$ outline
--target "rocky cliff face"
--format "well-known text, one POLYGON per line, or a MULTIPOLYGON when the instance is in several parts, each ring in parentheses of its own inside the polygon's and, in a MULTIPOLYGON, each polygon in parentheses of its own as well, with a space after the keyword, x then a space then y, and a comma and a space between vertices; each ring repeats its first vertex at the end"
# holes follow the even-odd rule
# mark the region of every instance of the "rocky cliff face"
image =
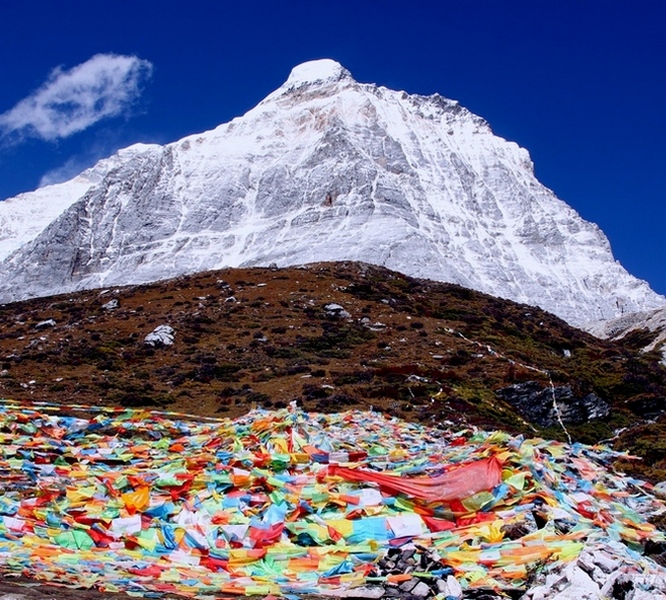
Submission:
POLYGON ((537 381, 527 381, 496 390, 497 396, 511 405, 526 419, 543 427, 552 427, 562 423, 579 424, 608 417, 610 413, 610 405, 594 393, 590 393, 583 396, 574 394, 571 386, 545 387, 537 381))
POLYGON ((417 276, 454 283, 524 303, 538 305, 575 324, 657 307, 666 301, 614 260, 606 237, 536 180, 527 151, 492 134, 488 124, 453 101, 438 95, 423 97, 356 82, 341 65, 325 59, 295 67, 287 82, 245 115, 208 132, 161 147, 151 147, 124 160, 40 233, 0 264, 0 299, 4 301, 100 286, 147 282, 224 266, 291 265, 324 260, 362 260, 417 276))
POLYGON ((59 217, 64 211, 81 198, 92 188, 103 180, 108 173, 133 157, 157 147, 144 144, 137 144, 120 151, 115 155, 100 161, 93 167, 84 171, 69 181, 46 186, 31 192, 23 193, 13 198, 0 202, 0 261, 39 235, 48 225, 59 217))
POLYGON ((650 311, 640 311, 609 320, 591 323, 588 328, 590 332, 597 337, 618 340, 626 339, 630 334, 636 339, 634 345, 641 347, 643 352, 660 351, 663 357, 661 362, 666 365, 666 308, 660 308, 650 311))

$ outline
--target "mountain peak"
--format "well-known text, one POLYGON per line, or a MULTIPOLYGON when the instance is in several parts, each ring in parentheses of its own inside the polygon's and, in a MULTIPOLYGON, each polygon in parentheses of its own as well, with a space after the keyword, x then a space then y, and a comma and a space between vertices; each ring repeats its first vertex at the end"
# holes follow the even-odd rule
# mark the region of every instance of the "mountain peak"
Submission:
MULTIPOLYGON (((424 278, 446 281, 548 310, 575 324, 616 317, 633 311, 660 308, 666 300, 626 272, 613 258, 608 241, 598 227, 587 222, 535 179, 528 153, 516 144, 495 136, 484 120, 441 96, 420 97, 367 84, 356 84, 350 73, 334 60, 322 59, 295 66, 286 82, 246 114, 219 128, 123 160, 66 209, 63 201, 57 219, 46 218, 33 228, 35 209, 26 203, 19 223, 4 228, 0 213, 0 240, 9 239, 0 267, 0 302, 91 287, 143 283, 226 266, 289 265, 328 261, 358 260, 424 278)), ((38 204, 45 205, 51 200, 45 194, 38 204)))
POLYGON ((352 79, 351 73, 337 62, 331 59, 322 59, 305 62, 293 68, 285 85, 288 87, 297 87, 304 85, 320 82, 339 81, 345 79, 352 79))

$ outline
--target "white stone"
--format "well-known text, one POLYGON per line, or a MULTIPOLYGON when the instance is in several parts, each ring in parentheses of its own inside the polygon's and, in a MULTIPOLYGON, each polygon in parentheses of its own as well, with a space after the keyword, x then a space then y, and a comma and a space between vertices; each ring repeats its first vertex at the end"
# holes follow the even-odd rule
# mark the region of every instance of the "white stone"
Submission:
POLYGON ((57 322, 53 319, 49 319, 40 322, 35 325, 35 329, 43 329, 53 327, 55 327, 56 323, 57 322))
POLYGON ((383 597, 386 591, 380 586, 362 586, 350 589, 340 593, 340 597, 355 598, 364 598, 372 600, 376 600, 383 597))
POLYGON ((425 582, 419 581, 416 586, 412 589, 410 593, 414 596, 424 598, 431 594, 431 590, 429 586, 425 582))
POLYGON ((174 344, 174 329, 168 325, 161 325, 156 328, 144 338, 145 345, 156 346, 162 345, 165 346, 169 346, 174 344))
POLYGON ((457 598, 461 598, 463 593, 461 585, 453 575, 448 575, 446 582, 448 587, 449 593, 448 595, 457 598))
POLYGON ((593 555, 593 560, 596 565, 603 571, 610 574, 615 571, 620 567, 621 563, 606 552, 602 551, 596 551, 593 555))
POLYGON ((334 303, 330 303, 325 306, 324 309, 329 312, 339 312, 344 310, 344 307, 338 304, 334 303))
POLYGON ((102 308, 106 310, 113 310, 119 307, 119 303, 118 299, 113 299, 109 301, 102 305, 102 308))
POLYGON ((627 595, 627 600, 666 600, 666 595, 662 593, 651 590, 650 591, 639 589, 641 588, 635 588, 632 593, 627 595))

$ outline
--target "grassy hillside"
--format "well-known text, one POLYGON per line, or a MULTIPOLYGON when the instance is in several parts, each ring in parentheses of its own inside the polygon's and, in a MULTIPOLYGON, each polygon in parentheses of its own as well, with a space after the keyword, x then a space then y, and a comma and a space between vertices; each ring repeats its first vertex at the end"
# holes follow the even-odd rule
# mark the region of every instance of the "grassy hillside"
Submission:
MULTIPOLYGON (((565 438, 559 423, 542 428, 497 395, 496 391, 520 382, 535 382, 540 389, 565 388, 576 398, 597 397, 610 405, 608 415, 591 421, 565 424, 573 439, 590 442, 613 437, 615 430, 660 415, 666 395, 666 369, 658 364, 659 355, 639 354, 640 340, 623 344, 599 340, 540 310, 499 299, 453 285, 413 279, 381 268, 357 263, 327 263, 287 269, 233 269, 204 273, 150 285, 84 292, 0 306, 0 396, 59 402, 151 407, 203 415, 236 416, 254 406, 281 407, 294 400, 309 410, 332 411, 351 407, 374 408, 409 419, 433 423, 477 426, 565 438), (145 336, 164 323, 175 330, 173 345, 152 347, 144 343, 145 336)), ((660 478, 659 463, 666 452, 647 445, 658 454, 651 457, 652 479, 660 478)))

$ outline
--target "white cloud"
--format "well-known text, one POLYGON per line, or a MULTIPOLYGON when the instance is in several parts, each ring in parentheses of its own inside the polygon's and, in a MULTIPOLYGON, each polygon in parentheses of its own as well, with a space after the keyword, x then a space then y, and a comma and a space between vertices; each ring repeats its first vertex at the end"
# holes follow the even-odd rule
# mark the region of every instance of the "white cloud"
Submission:
POLYGON ((78 175, 87 168, 91 166, 90 161, 77 157, 69 159, 62 165, 47 172, 41 177, 38 188, 59 183, 70 180, 78 175))
POLYGON ((11 109, 0 115, 0 131, 5 136, 34 137, 49 141, 67 137, 84 130, 102 119, 126 114, 139 97, 142 84, 151 75, 152 63, 135 57, 109 54, 98 54, 83 63, 68 70, 57 68, 50 74, 46 82, 33 93, 19 102, 11 109))

